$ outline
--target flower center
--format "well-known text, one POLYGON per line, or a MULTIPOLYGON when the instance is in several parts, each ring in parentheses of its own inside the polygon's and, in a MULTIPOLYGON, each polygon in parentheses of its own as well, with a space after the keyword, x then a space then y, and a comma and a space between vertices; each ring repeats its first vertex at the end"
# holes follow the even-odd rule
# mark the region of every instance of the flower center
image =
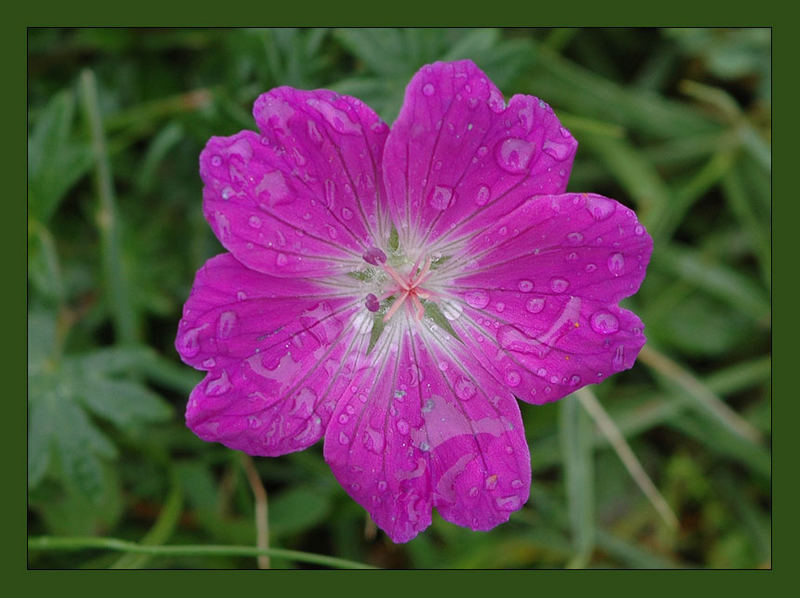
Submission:
POLYGON ((366 296, 365 304, 368 310, 374 312, 380 308, 380 302, 395 296, 395 298, 382 320, 387 323, 404 304, 408 306, 417 321, 421 321, 425 311, 422 301, 430 298, 434 294, 422 286, 429 279, 432 273, 431 268, 432 261, 429 256, 422 265, 419 257, 407 274, 401 274, 394 268, 386 263, 386 255, 379 249, 373 248, 363 255, 365 261, 383 270, 389 277, 387 286, 383 288, 384 292, 383 296, 379 297, 371 293, 366 296))

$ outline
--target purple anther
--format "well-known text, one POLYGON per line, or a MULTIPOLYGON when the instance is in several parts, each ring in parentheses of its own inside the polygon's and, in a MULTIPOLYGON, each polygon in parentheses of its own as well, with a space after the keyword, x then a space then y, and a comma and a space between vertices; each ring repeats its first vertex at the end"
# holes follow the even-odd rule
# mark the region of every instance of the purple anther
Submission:
POLYGON ((362 256, 364 260, 368 263, 372 265, 377 266, 386 262, 386 256, 383 251, 376 247, 371 247, 362 256))
POLYGON ((375 312, 379 310, 380 304, 378 298, 373 294, 371 293, 366 296, 365 303, 366 308, 371 312, 375 312))

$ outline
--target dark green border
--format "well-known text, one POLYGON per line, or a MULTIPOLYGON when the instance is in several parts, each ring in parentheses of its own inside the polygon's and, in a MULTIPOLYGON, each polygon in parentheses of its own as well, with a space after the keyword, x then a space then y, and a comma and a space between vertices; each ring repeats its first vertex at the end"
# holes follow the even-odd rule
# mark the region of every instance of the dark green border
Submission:
MULTIPOLYGON (((160 593, 192 593, 202 587, 210 592, 271 594, 288 590, 293 596, 308 588, 329 592, 336 583, 342 591, 354 593, 452 593, 467 589, 484 595, 505 592, 595 592, 601 580, 606 591, 630 590, 671 594, 685 587, 695 596, 707 589, 713 596, 739 589, 740 593, 770 592, 777 576, 787 583, 793 570, 794 541, 798 515, 790 479, 795 478, 796 431, 789 429, 798 422, 798 400, 783 388, 787 386, 788 361, 795 355, 789 341, 797 325, 790 311, 796 301, 783 287, 782 278, 773 276, 778 291, 775 295, 776 344, 785 346, 775 358, 774 395, 783 399, 775 404, 775 517, 772 571, 716 572, 687 571, 557 572, 539 571, 419 572, 237 572, 235 580, 223 572, 194 571, 132 572, 26 571, 25 545, 26 533, 23 514, 18 510, 25 497, 24 449, 25 443, 25 357, 21 350, 8 350, 4 362, 13 384, 2 393, 8 406, 4 471, 11 482, 1 494, 4 502, 5 571, 8 581, 27 581, 25 591, 35 588, 37 594, 97 590, 122 595, 137 595, 152 588, 160 593)), ((595 25, 679 25, 774 26, 774 111, 782 124, 773 128, 775 151, 774 197, 780 197, 773 235, 778 248, 774 253, 774 269, 781 270, 793 265, 791 277, 796 278, 798 248, 787 240, 797 237, 794 194, 788 187, 796 153, 787 151, 796 131, 793 89, 785 90, 786 81, 796 81, 797 36, 790 28, 790 13, 773 7, 774 2, 760 2, 744 8, 724 3, 706 5, 698 2, 626 3, 624 8, 607 2, 555 3, 509 1, 470 6, 460 1, 453 10, 444 4, 416 1, 359 3, 364 9, 340 2, 275 4, 228 2, 185 8, 170 3, 143 0, 126 6, 96 2, 80 7, 74 2, 29 5, 26 15, 13 17, 2 38, 6 93, 2 94, 8 124, 6 140, 27 140, 24 99, 26 27, 72 25, 256 26, 285 25, 487 25, 510 26, 595 25)), ((15 258, 4 261, 10 291, 2 295, 7 304, 6 321, 6 347, 14 347, 17 339, 26 339, 23 312, 26 277, 21 247, 26 246, 26 213, 22 202, 14 199, 26 194, 26 181, 13 177, 4 198, 11 211, 3 241, 5 253, 15 258)), ((26 172, 24 152, 7 149, 4 161, 8 172, 26 172)))

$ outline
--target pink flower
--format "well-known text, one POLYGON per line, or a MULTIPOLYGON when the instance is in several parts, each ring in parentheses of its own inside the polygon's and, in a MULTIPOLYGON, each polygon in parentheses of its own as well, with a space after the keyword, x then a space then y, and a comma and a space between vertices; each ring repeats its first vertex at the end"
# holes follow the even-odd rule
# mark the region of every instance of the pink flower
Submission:
POLYGON ((205 215, 227 252, 211 259, 199 270, 179 327, 176 348, 187 365, 209 372, 189 397, 186 422, 198 436, 253 455, 276 456, 306 448, 324 437, 324 455, 338 481, 395 542, 407 542, 430 524, 433 506, 447 521, 476 530, 487 530, 505 521, 529 499, 530 457, 516 397, 531 404, 549 402, 631 366, 645 341, 640 318, 616 305, 641 286, 653 243, 631 210, 604 196, 565 192, 577 143, 543 100, 517 94, 505 106, 501 93, 471 61, 426 65, 411 79, 400 115, 391 130, 360 100, 324 90, 275 89, 257 98, 253 111, 259 130, 212 138, 200 156, 205 215))

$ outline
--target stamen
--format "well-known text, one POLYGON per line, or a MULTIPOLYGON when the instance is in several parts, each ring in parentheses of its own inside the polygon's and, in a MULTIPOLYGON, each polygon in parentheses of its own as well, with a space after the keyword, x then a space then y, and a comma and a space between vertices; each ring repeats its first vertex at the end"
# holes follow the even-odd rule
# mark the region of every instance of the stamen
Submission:
POLYGON ((410 291, 410 287, 408 284, 394 269, 387 265, 383 263, 383 268, 400 286, 402 288, 406 291, 410 291))
POLYGON ((430 258, 428 258, 423 268, 420 272, 416 279, 412 282, 412 286, 416 286, 422 283, 430 273, 431 262, 432 263, 430 258))
POLYGON ((385 315, 383 319, 384 322, 388 322, 404 302, 407 297, 408 297, 409 293, 405 292, 397 299, 389 310, 385 315))
POLYGON ((377 297, 373 293, 368 293, 365 299, 365 305, 368 311, 372 312, 376 312, 380 307, 380 303, 377 297))
POLYGON ((416 308, 416 320, 421 321, 424 315, 424 308, 419 298, 417 293, 412 293, 412 300, 416 308))

